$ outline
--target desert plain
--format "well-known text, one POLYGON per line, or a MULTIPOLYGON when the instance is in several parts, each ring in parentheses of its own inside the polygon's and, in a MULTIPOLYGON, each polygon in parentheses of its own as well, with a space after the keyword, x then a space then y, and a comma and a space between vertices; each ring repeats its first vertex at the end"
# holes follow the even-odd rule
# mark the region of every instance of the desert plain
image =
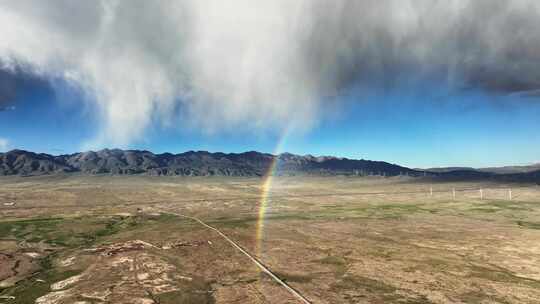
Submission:
POLYGON ((497 183, 488 181, 446 182, 420 178, 398 177, 273 177, 271 183, 261 178, 110 176, 63 175, 34 177, 0 177, 0 303, 142 303, 303 303, 265 273, 246 256, 215 231, 188 217, 197 218, 226 235, 266 266, 277 276, 312 303, 540 303, 540 187, 535 184, 497 183))

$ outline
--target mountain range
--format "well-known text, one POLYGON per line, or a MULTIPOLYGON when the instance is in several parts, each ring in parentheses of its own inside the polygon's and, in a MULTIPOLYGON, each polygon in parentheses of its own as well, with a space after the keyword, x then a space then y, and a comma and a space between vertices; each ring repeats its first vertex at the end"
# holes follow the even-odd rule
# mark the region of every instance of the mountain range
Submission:
POLYGON ((170 176, 263 176, 270 172, 274 175, 323 175, 396 176, 431 177, 456 180, 469 179, 493 179, 509 181, 540 182, 540 165, 504 167, 477 169, 465 167, 457 167, 422 169, 413 169, 382 161, 361 160, 326 156, 297 155, 286 153, 276 155, 253 151, 241 153, 212 153, 205 151, 192 151, 176 154, 169 153, 155 154, 149 151, 110 149, 61 155, 54 155, 18 150, 0 153, 0 175, 9 175, 28 176, 70 173, 89 175, 103 174, 120 175, 131 175, 136 174, 157 176, 161 175, 170 176))
POLYGON ((20 150, 14 150, 4 153, 0 153, 0 175, 19 175, 23 176, 65 173, 130 175, 135 174, 159 175, 200 176, 263 176, 272 169, 273 174, 300 174, 323 175, 350 174, 359 175, 384 175, 388 176, 405 175, 417 176, 424 173, 419 171, 381 161, 360 160, 332 157, 316 157, 309 155, 303 156, 286 153, 275 155, 253 151, 242 153, 212 153, 204 151, 193 151, 177 154, 165 153, 157 154, 147 151, 111 149, 106 149, 95 152, 91 151, 57 156, 20 150))

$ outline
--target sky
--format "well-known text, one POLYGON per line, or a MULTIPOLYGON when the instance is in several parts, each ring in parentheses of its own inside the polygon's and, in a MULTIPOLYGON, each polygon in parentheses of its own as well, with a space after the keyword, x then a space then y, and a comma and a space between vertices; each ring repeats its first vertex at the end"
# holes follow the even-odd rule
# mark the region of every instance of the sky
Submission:
POLYGON ((89 2, 57 1, 49 3, 22 0, 0 3, 0 108, 0 151, 19 149, 55 154, 110 148, 146 149, 157 153, 196 150, 239 152, 254 150, 272 153, 284 152, 382 160, 412 167, 468 166, 477 167, 540 163, 540 50, 540 3, 534 0, 374 1, 206 1, 95 1, 89 2))

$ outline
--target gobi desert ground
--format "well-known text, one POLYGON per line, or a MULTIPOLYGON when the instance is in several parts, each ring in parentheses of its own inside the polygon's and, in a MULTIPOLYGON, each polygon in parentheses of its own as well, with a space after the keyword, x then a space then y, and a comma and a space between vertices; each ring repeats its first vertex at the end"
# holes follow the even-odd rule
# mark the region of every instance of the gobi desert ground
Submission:
POLYGON ((258 178, 215 178, 76 176, 58 177, 1 178, 0 186, 0 303, 301 303, 299 299, 264 273, 247 257, 215 231, 181 215, 195 217, 220 231, 256 257, 274 273, 312 303, 540 303, 540 189, 537 185, 478 182, 431 182, 426 179, 358 177, 275 177, 269 192, 264 222, 259 217, 264 181, 258 178))

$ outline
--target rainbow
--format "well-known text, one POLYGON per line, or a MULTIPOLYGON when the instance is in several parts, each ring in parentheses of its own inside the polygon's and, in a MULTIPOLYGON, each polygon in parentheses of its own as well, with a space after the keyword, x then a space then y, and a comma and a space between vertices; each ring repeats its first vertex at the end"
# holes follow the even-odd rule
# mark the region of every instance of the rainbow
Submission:
MULTIPOLYGON (((271 190, 278 162, 278 158, 274 157, 271 164, 263 177, 261 196, 259 202, 257 221, 256 230, 256 240, 255 238, 256 245, 255 249, 256 255, 260 260, 262 257, 262 245, 264 238, 264 231, 266 214, 269 208, 269 203, 271 195, 271 190)), ((289 128, 286 128, 279 139, 275 149, 272 154, 277 157, 282 151, 283 146, 286 138, 289 132, 289 128)))

